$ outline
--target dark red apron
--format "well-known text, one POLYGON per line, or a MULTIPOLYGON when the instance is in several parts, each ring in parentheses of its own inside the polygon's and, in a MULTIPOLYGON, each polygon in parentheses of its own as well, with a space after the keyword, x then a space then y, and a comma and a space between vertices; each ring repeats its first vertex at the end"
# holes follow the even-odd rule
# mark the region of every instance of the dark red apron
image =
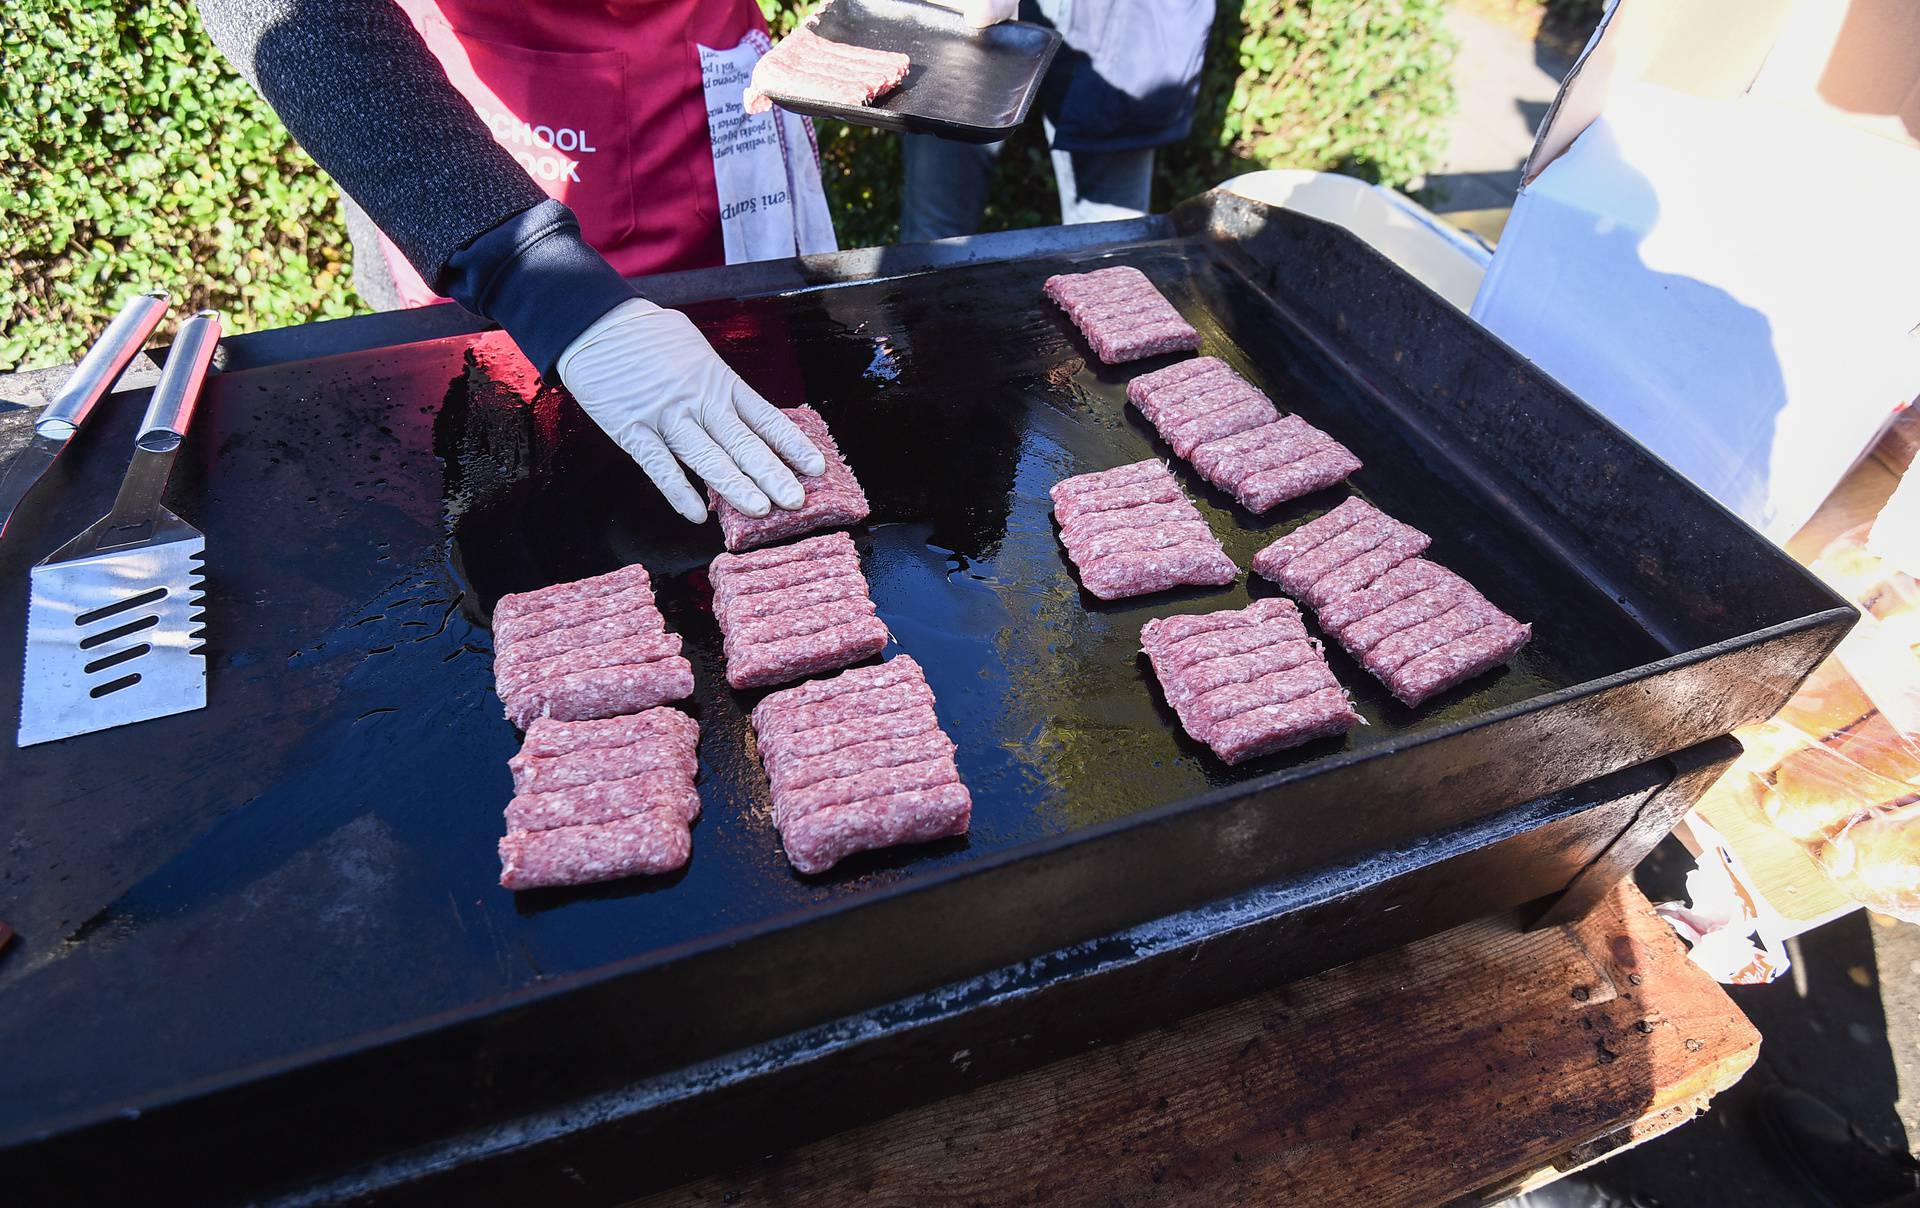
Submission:
MULTIPOLYGON (((398 0, 454 84, 488 126, 495 138, 550 196, 567 204, 578 216, 584 237, 625 276, 723 264, 724 256, 699 47, 730 48, 767 27, 754 0, 398 0)), ((382 239, 402 300, 412 307, 437 297, 392 245, 382 239)))

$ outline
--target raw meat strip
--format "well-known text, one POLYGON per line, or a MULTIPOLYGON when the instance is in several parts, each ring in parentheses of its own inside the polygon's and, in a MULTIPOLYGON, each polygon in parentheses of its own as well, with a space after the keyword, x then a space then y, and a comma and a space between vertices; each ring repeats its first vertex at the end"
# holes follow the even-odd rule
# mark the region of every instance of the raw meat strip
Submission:
POLYGON ((1183 585, 1222 585, 1238 578, 1239 568, 1229 559, 1200 514, 1162 463, 1148 461, 1063 480, 1050 490, 1061 525, 1060 539, 1088 591, 1104 600, 1152 593, 1183 585))
POLYGON ((782 683, 823 671, 839 669, 878 654, 890 639, 889 630, 877 617, 867 617, 813 634, 749 647, 743 654, 729 658, 728 672, 729 682, 742 689, 782 683))
MULTIPOLYGON (((517 642, 547 638, 561 644, 580 639, 569 631, 591 624, 601 624, 624 619, 631 634, 664 629, 664 621, 652 604, 636 605, 634 591, 607 594, 528 612, 503 616, 496 607, 494 629, 495 639, 517 642), (557 634, 568 634, 566 638, 556 638, 557 634)), ((635 591, 646 591, 650 600, 650 588, 642 585, 635 591)))
POLYGON ((723 634, 729 684, 739 689, 768 686, 851 665, 880 652, 890 638, 885 625, 877 617, 850 537, 841 532, 747 555, 722 554, 711 564, 715 618, 723 634), (742 594, 735 585, 750 578, 763 585, 776 575, 780 586, 742 594), (802 577, 809 570, 818 578, 802 577))
MULTIPOLYGON (((497 637, 506 629, 510 638, 517 638, 525 634, 512 631, 522 620, 550 608, 571 605, 606 596, 629 598, 637 591, 651 599, 650 579, 644 566, 636 563, 602 575, 555 585, 529 592, 503 595, 496 603, 493 610, 494 631, 497 637)), ((553 626, 536 624, 535 631, 553 626)))
POLYGON ((1116 488, 1078 493, 1057 501, 1054 512, 1063 525, 1070 524, 1081 517, 1097 513, 1161 503, 1178 503, 1191 507, 1191 503, 1172 476, 1168 473, 1161 480, 1140 482, 1116 488))
POLYGON ((811 703, 768 710, 758 706, 754 713, 756 732, 765 740, 770 741, 817 727, 853 722, 868 717, 887 715, 897 711, 930 707, 933 702, 931 690, 922 682, 906 682, 869 691, 843 693, 811 703))
POLYGON ((503 887, 512 889, 578 884, 680 868, 690 855, 690 824, 701 811, 694 783, 697 772, 698 722, 676 710, 656 708, 627 717, 567 723, 545 719, 535 723, 521 752, 510 761, 516 793, 504 811, 508 834, 498 843, 503 887))
POLYGON ((1321 658, 1320 650, 1312 641, 1302 639, 1272 642, 1242 654, 1198 660, 1188 667, 1181 683, 1182 690, 1191 697, 1197 698, 1229 685, 1253 682, 1273 673, 1291 670, 1321 658))
POLYGON ((896 793, 927 790, 957 781, 958 777, 951 748, 928 759, 912 763, 863 769, 847 776, 821 780, 802 788, 786 787, 773 792, 775 825, 783 828, 802 817, 822 809, 896 793))
POLYGON ((1191 514, 1184 499, 1084 514, 1062 528, 1062 540, 1071 550, 1078 544, 1104 533, 1121 530, 1191 522, 1191 514))
POLYGON ((1212 748, 1219 757, 1231 764, 1345 730, 1360 721, 1316 646, 1309 639, 1296 607, 1290 601, 1267 599, 1243 609, 1149 621, 1141 632, 1142 645, 1168 700, 1189 735, 1212 748))
POLYGON ((1082 274, 1063 274, 1048 278, 1044 286, 1048 296, 1068 314, 1102 362, 1113 364, 1174 351, 1199 349, 1199 335, 1140 271, 1125 265, 1082 274))
POLYGON ((582 647, 558 654, 536 659, 497 657, 495 667, 496 681, 501 695, 512 695, 542 678, 554 678, 582 671, 646 663, 680 654, 683 642, 678 634, 659 632, 582 647))
POLYGON ((717 556, 711 568, 718 573, 717 578, 736 580, 754 572, 798 562, 805 562, 828 557, 857 557, 858 550, 849 534, 837 532, 806 539, 783 545, 717 556))
POLYGON ((966 834, 970 824, 971 798, 966 786, 956 781, 930 789, 901 792, 823 809, 797 819, 782 830, 783 845, 793 866, 802 873, 822 873, 846 857, 862 851, 927 842, 966 834))
POLYGON ((1236 470, 1252 472, 1279 466, 1324 448, 1337 447, 1337 443, 1297 415, 1287 415, 1273 422, 1203 444, 1195 450, 1190 462, 1208 479, 1217 483, 1234 481, 1236 470))
POLYGON ((794 601, 790 607, 754 615, 728 616, 723 623, 724 632, 743 648, 758 644, 810 636, 875 616, 875 608, 869 598, 845 598, 812 604, 798 603, 797 592, 766 593, 750 598, 774 607, 787 598, 794 601))
POLYGON ((1117 364, 1178 351, 1193 351, 1199 348, 1199 335, 1183 318, 1176 318, 1150 323, 1140 323, 1122 328, 1097 326, 1084 334, 1102 363, 1117 364))
POLYGON ((622 780, 603 781, 554 791, 515 797, 509 804, 505 814, 508 831, 534 831, 607 822, 657 809, 671 810, 690 824, 700 813, 700 798, 688 779, 674 772, 658 771, 622 780))
POLYGON ((1150 279, 1140 270, 1131 266, 1120 265, 1082 273, 1053 275, 1044 282, 1044 289, 1049 297, 1064 308, 1076 303, 1102 298, 1133 296, 1152 288, 1150 279))
POLYGON ((514 691, 506 699, 506 717, 520 729, 545 716, 564 721, 603 718, 661 705, 691 696, 694 684, 690 663, 679 655, 642 664, 610 667, 539 680, 514 691))
POLYGON ((937 729, 937 721, 929 710, 902 708, 891 712, 843 721, 815 725, 808 729, 788 732, 779 744, 779 758, 774 758, 761 751, 771 777, 781 773, 776 763, 894 739, 910 738, 937 729))
POLYGON ((1159 410, 1169 403, 1194 397, 1212 383, 1238 377, 1226 362, 1216 357, 1204 356, 1180 362, 1130 379, 1126 389, 1128 400, 1151 422, 1157 422, 1159 410))
POLYGON ((1258 553, 1253 568, 1314 608, 1322 628, 1333 636, 1402 702, 1412 706, 1509 660, 1530 639, 1531 627, 1502 612, 1462 577, 1419 556, 1429 544, 1427 536, 1354 497, 1258 553))
POLYGON ((1102 471, 1092 472, 1072 477, 1055 484, 1050 490, 1050 497, 1056 503, 1094 493, 1146 483, 1169 482, 1173 479, 1166 465, 1155 460, 1146 460, 1102 471))
POLYGON ((815 530, 857 524, 865 520, 870 512, 868 500, 845 461, 823 418, 809 406, 782 410, 815 444, 828 462, 821 475, 799 479, 806 496, 800 508, 791 510, 775 507, 767 516, 755 519, 738 510, 709 488, 709 504, 718 515, 727 551, 735 553, 815 530))
POLYGON ((1434 587, 1417 593, 1358 620, 1336 635, 1341 644, 1357 656, 1363 656, 1379 643, 1404 631, 1444 615, 1470 597, 1445 587, 1434 587))
POLYGON ((672 810, 654 810, 605 823, 509 833, 497 844, 502 865, 501 886, 514 891, 541 887, 578 885, 636 875, 665 873, 683 867, 690 856, 691 831, 672 810))
POLYGON ((814 33, 811 18, 775 45, 756 65, 742 99, 747 114, 767 112, 775 96, 853 106, 864 106, 896 87, 906 78, 911 66, 908 55, 833 42, 814 33))
POLYGON ((691 749, 698 739, 698 722, 675 709, 655 708, 636 714, 601 720, 565 722, 542 718, 527 729, 520 756, 528 757, 562 755, 582 751, 622 747, 654 738, 676 737, 691 749))
POLYGON ((1269 597, 1255 601, 1245 609, 1161 618, 1148 623, 1162 643, 1175 643, 1204 634, 1274 622, 1285 624, 1289 618, 1298 628, 1298 636, 1306 637, 1305 625, 1300 622, 1298 608, 1291 601, 1281 598, 1269 597))
POLYGON ((604 781, 625 779, 651 772, 672 772, 691 782, 697 770, 697 734, 690 740, 674 734, 645 735, 627 746, 586 749, 553 756, 529 755, 524 748, 508 762, 516 794, 546 793, 604 781))
POLYGON ((1197 543, 1151 551, 1124 552, 1095 560, 1081 568, 1082 585, 1100 600, 1112 600, 1160 592, 1181 586, 1225 586, 1238 578, 1239 569, 1209 533, 1208 544, 1197 543))
POLYGON ((495 679, 508 719, 523 730, 542 718, 572 721, 635 713, 692 694, 692 667, 681 653, 681 638, 665 631, 664 620, 654 603, 648 574, 634 565, 612 573, 523 594, 504 596, 495 606, 495 679))
POLYGON ((726 576, 723 586, 715 585, 715 607, 727 606, 750 595, 780 593, 799 586, 836 578, 861 575, 858 556, 850 550, 846 554, 788 563, 764 569, 741 571, 726 576))
MULTIPOLYGON (((577 623, 564 623, 570 615, 568 608, 551 609, 536 615, 554 618, 555 625, 522 637, 502 637, 496 633, 497 658, 525 665, 604 643, 664 633, 664 619, 648 597, 629 596, 622 601, 624 609, 594 620, 577 623)), ((583 610, 602 611, 610 606, 602 601, 590 601, 578 606, 583 610)))
POLYGON ((1076 534, 1070 539, 1063 530, 1062 542, 1076 562, 1083 565, 1117 553, 1150 551, 1181 544, 1204 543, 1212 534, 1204 522, 1190 519, 1170 523, 1111 528, 1094 534, 1076 534))
POLYGON ((1216 358, 1200 358, 1212 363, 1212 371, 1189 378, 1170 381, 1152 373, 1129 384, 1128 397, 1182 458, 1187 458, 1198 445, 1232 436, 1247 429, 1277 422, 1280 416, 1269 398, 1216 358))
POLYGON ((1345 732, 1361 721, 1343 689, 1335 686, 1282 705, 1269 706, 1242 714, 1216 727, 1209 745, 1229 765, 1345 732))
POLYGON ((867 597, 867 584, 857 565, 850 571, 828 572, 824 577, 799 583, 784 589, 731 596, 726 605, 730 618, 748 618, 768 615, 794 608, 822 604, 844 599, 858 599, 867 597))
POLYGON ((1201 443, 1192 452, 1193 463, 1209 481, 1233 494, 1248 510, 1261 513, 1282 502, 1330 487, 1361 468, 1361 462, 1350 450, 1295 415, 1276 422, 1243 431, 1225 439, 1201 443), (1230 442, 1237 442, 1231 450, 1221 449, 1230 442))
POLYGON ((1234 435, 1249 428, 1275 422, 1276 414, 1271 403, 1263 397, 1235 403, 1197 416, 1189 421, 1171 426, 1165 435, 1176 454, 1184 459, 1190 457, 1195 448, 1206 442, 1234 435))
POLYGON ((755 710, 756 715, 816 704, 855 693, 907 685, 924 685, 924 677, 917 663, 910 658, 903 656, 875 666, 851 671, 829 678, 810 681, 768 696, 755 710))
POLYGON ((1334 486, 1362 467, 1360 461, 1342 445, 1316 452, 1282 466, 1253 473, 1241 479, 1231 490, 1237 500, 1251 512, 1262 513, 1281 503, 1334 486))
POLYGON ((768 695, 752 713, 756 742, 770 781, 772 816, 792 865, 804 874, 824 871, 852 852, 963 834, 970 820, 971 799, 957 775, 953 744, 939 728, 922 669, 909 656, 899 656, 877 667, 861 668, 768 695))
MULTIPOLYGON (((860 739, 810 756, 794 753, 791 743, 781 745, 779 756, 764 759, 772 788, 779 794, 797 790, 825 781, 836 781, 873 769, 894 767, 953 757, 954 748, 950 739, 934 724, 902 737, 863 737, 868 733, 883 733, 893 726, 870 726, 855 732, 860 739)), ((924 724, 924 716, 905 719, 924 724)))

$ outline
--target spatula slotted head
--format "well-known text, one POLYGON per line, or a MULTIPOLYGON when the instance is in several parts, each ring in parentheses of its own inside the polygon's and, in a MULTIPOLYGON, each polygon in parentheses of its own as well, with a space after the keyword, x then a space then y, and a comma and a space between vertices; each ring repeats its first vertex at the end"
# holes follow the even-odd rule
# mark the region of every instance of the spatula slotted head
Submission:
POLYGON ((21 747, 205 707, 206 679, 201 622, 204 537, 169 512, 148 542, 112 551, 43 563, 32 568, 19 742, 21 747))

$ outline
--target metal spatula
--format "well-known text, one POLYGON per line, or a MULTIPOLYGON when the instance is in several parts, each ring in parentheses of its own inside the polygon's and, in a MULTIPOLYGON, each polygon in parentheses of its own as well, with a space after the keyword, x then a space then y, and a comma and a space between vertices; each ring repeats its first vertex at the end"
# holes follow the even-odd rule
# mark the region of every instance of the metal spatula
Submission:
POLYGON ((161 503, 174 458, 184 438, 221 331, 219 314, 203 310, 182 323, 142 423, 129 469, 110 513, 32 569, 19 743, 21 747, 205 707, 206 679, 199 620, 204 536, 161 503))

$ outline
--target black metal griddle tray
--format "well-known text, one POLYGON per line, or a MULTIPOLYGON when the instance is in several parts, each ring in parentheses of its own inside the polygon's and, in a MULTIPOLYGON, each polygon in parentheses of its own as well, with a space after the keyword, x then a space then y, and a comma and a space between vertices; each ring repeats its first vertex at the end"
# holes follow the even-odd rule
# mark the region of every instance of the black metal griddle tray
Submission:
MULTIPOLYGON (((824 878, 796 877, 781 859, 744 729, 750 699, 726 690, 701 569, 720 548, 716 532, 679 523, 612 442, 453 307, 233 338, 171 496, 220 553, 209 599, 211 705, 206 711, 0 756, 10 854, 1 913, 22 936, 0 961, 0 1167, 283 1149, 286 1178, 636 1080, 1320 867, 1364 859, 1708 740, 1773 712, 1844 633, 1854 614, 1815 580, 1449 306, 1342 230, 1218 193, 1160 218, 674 275, 643 283, 653 298, 685 307, 746 378, 776 402, 818 405, 875 503, 859 544, 882 618, 927 670, 977 808, 967 839, 857 858, 824 878), (1537 630, 1517 664, 1408 711, 1335 649, 1334 668, 1370 724, 1352 734, 1229 770, 1181 734, 1136 653, 1146 618, 1244 605, 1259 583, 1105 606, 1080 593, 1057 548, 1045 492, 1060 477, 1165 452, 1122 402, 1126 378, 1160 362, 1101 368, 1039 289, 1048 273, 1125 262, 1145 269, 1226 360, 1366 460, 1354 488, 1434 535, 1433 554, 1537 630), (486 612, 498 595, 644 560, 697 669, 705 809, 683 874, 572 891, 511 895, 499 890, 494 852, 516 739, 492 694, 486 612)), ((109 403, 0 551, 0 633, 20 633, 27 565, 104 507, 139 400, 109 403)), ((1340 500, 1336 490, 1252 518, 1181 471, 1236 560, 1340 500)), ((19 651, 0 646, 0 734, 14 726, 19 651)))
POLYGON ((911 69, 900 85, 867 106, 847 106, 771 91, 767 94, 784 108, 802 114, 902 132, 926 133, 963 142, 984 143, 1005 139, 1026 119, 1063 37, 1055 30, 1032 22, 1010 21, 980 29, 970 28, 955 11, 917 0, 834 0, 820 11, 814 31, 831 41, 909 55, 911 69))

